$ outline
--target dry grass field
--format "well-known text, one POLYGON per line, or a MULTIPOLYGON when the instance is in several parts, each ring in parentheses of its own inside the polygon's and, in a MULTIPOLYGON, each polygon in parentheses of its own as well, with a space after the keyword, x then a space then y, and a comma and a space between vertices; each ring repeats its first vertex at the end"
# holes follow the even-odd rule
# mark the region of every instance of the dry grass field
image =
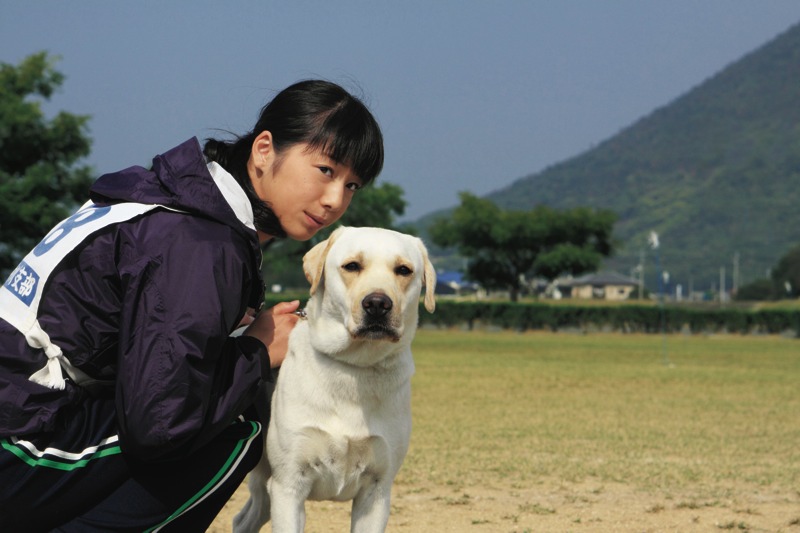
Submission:
MULTIPOLYGON (((418 370, 413 382, 414 430, 409 454, 396 482, 388 531, 400 533, 441 532, 687 532, 730 531, 800 532, 800 340, 780 337, 733 336, 585 335, 533 333, 421 330, 413 347, 418 370)), ((349 505, 315 501, 308 504, 308 533, 349 532, 349 505)), ((230 531, 231 518, 247 498, 243 485, 209 530, 218 533, 230 531)))

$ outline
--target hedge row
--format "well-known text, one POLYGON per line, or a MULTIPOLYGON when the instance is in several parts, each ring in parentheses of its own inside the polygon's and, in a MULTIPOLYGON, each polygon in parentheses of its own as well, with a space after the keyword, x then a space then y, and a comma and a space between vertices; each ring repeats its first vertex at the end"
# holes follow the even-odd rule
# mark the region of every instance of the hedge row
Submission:
POLYGON ((462 302, 439 300, 435 314, 429 314, 420 306, 420 324, 438 327, 464 327, 471 329, 478 327, 495 327, 520 331, 533 330, 565 331, 563 330, 638 332, 650 333, 673 332, 708 333, 720 332, 749 334, 754 333, 779 334, 791 333, 800 338, 800 310, 759 310, 755 311, 738 309, 695 309, 686 307, 621 305, 617 306, 582 306, 500 302, 462 302))
MULTIPOLYGON (((800 338, 800 309, 751 310, 732 308, 697 308, 673 306, 632 305, 589 305, 585 306, 564 304, 493 302, 467 302, 441 299, 437 301, 435 313, 429 314, 420 303, 420 325, 445 328, 462 327, 469 329, 492 327, 519 331, 534 330, 567 331, 606 331, 654 333, 666 332, 766 334, 792 334, 800 338)), ((268 295, 265 302, 268 307, 293 298, 299 298, 304 304, 308 295, 268 295)))

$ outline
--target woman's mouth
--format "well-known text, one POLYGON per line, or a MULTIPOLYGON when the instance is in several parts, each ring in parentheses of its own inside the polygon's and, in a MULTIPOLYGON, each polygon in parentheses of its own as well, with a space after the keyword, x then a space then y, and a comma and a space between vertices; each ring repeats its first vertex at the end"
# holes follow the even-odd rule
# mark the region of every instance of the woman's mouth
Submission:
POLYGON ((305 214, 307 219, 313 227, 314 226, 320 228, 324 227, 325 225, 324 219, 319 217, 314 216, 306 212, 305 214))

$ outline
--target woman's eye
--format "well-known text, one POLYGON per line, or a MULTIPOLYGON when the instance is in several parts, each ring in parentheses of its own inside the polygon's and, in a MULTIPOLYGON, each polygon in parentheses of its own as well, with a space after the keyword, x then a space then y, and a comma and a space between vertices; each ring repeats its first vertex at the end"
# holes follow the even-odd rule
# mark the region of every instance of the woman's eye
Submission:
POLYGON ((354 192, 360 189, 361 187, 361 185, 357 183, 353 182, 352 183, 348 183, 346 186, 347 189, 354 192))
POLYGON ((333 170, 331 167, 321 166, 319 168, 322 173, 328 176, 332 176, 333 174, 333 170))
POLYGON ((358 272, 362 269, 361 268, 360 264, 356 262, 351 262, 346 264, 342 267, 345 271, 352 272, 358 272))

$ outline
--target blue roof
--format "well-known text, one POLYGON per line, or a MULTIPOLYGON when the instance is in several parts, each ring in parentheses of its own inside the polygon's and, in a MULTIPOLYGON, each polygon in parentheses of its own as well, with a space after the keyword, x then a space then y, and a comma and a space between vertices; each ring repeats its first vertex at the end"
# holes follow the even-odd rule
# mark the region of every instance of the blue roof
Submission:
POLYGON ((605 286, 609 285, 626 286, 634 286, 638 285, 637 281, 631 278, 627 277, 615 272, 604 272, 602 273, 595 273, 576 278, 568 284, 572 286, 581 285, 605 286))
POLYGON ((437 273, 437 282, 446 283, 454 283, 461 284, 465 283, 464 277, 463 273, 454 271, 444 271, 446 272, 437 273))

